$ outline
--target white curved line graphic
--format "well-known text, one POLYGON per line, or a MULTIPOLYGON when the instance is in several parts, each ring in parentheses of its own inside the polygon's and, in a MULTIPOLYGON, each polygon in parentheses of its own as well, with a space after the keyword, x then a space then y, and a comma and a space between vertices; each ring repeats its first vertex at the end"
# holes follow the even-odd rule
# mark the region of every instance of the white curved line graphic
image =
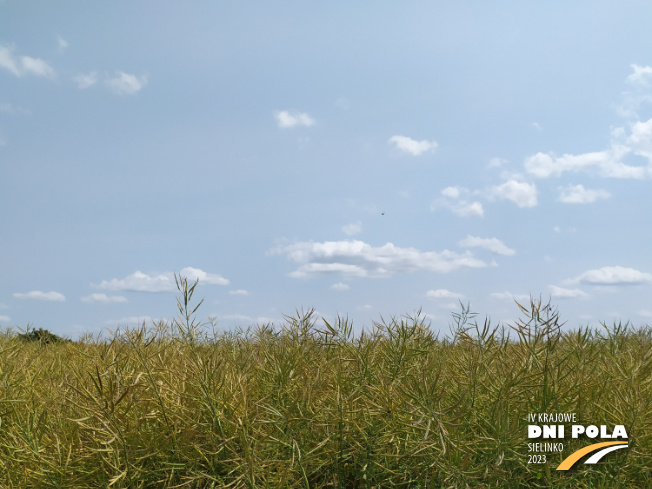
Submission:
POLYGON ((588 459, 585 462, 585 464, 595 464, 600 461, 600 459, 612 451, 628 447, 628 445, 614 445, 616 446, 611 446, 598 451, 588 459))

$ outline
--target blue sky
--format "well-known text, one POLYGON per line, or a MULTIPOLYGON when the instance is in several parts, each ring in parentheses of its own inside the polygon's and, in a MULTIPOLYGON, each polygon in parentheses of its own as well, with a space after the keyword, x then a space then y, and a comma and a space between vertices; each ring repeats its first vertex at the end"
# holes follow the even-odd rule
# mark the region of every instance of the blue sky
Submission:
POLYGON ((0 327, 40 327, 71 337, 176 315, 174 271, 200 280, 201 317, 215 316, 221 328, 282 320, 284 314, 313 307, 326 319, 347 314, 360 329, 383 317, 423 312, 445 334, 460 300, 496 323, 519 317, 514 301, 533 296, 552 301, 569 327, 626 321, 639 325, 652 322, 652 35, 649 27, 652 5, 648 1, 506 2, 164 2, 98 2, 0 1, 0 284, 0 327))

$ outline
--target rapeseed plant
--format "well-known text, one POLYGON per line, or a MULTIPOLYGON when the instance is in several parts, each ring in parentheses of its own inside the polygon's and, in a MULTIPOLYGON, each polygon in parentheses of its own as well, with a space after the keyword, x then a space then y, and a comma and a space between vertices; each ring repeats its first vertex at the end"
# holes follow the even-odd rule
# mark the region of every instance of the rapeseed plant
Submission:
POLYGON ((8 330, 0 333, 0 486, 9 488, 52 487, 172 488, 237 487, 425 488, 456 487, 647 487, 651 486, 652 415, 652 329, 619 324, 596 331, 586 328, 564 331, 557 310, 537 299, 517 305, 522 317, 510 325, 493 326, 488 319, 480 322, 467 304, 453 315, 450 336, 435 335, 422 313, 380 320, 369 330, 356 335, 351 321, 344 316, 318 327, 315 310, 297 311, 281 325, 259 325, 243 330, 221 332, 196 318, 201 302, 193 301, 197 284, 177 276, 179 316, 169 324, 161 322, 116 332, 109 338, 86 335, 76 342, 33 342, 8 330), (563 453, 549 454, 548 464, 528 464, 527 414, 543 412, 573 412, 585 424, 625 425, 630 447, 606 457, 600 464, 559 472, 554 469, 568 454, 581 447, 585 440, 566 440, 563 453))

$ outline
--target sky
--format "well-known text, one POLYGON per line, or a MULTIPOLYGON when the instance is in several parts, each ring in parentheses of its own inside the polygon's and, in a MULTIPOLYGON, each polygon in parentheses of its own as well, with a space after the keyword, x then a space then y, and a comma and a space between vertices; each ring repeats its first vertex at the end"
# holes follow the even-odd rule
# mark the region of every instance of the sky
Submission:
POLYGON ((642 0, 556 2, 512 1, 249 2, 171 1, 109 2, 1 0, 0 13, 0 328, 43 328, 70 338, 174 318, 176 311, 174 273, 199 281, 195 297, 204 299, 198 319, 215 318, 220 329, 282 322, 285 315, 312 308, 327 321, 347 315, 359 331, 377 321, 421 312, 435 330, 446 334, 461 302, 494 324, 508 324, 521 317, 516 303, 540 298, 556 307, 567 329, 630 321, 635 327, 652 323, 652 29, 652 3, 642 0))

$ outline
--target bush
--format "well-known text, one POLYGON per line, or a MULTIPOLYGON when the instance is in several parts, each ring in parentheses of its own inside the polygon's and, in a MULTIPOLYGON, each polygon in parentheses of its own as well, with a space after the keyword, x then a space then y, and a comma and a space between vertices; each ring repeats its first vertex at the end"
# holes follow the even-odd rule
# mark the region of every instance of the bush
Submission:
POLYGON ((18 335, 18 338, 23 341, 30 342, 37 342, 43 344, 52 344, 70 342, 70 341, 52 333, 50 331, 41 328, 37 329, 32 329, 30 332, 29 326, 26 332, 18 335))

